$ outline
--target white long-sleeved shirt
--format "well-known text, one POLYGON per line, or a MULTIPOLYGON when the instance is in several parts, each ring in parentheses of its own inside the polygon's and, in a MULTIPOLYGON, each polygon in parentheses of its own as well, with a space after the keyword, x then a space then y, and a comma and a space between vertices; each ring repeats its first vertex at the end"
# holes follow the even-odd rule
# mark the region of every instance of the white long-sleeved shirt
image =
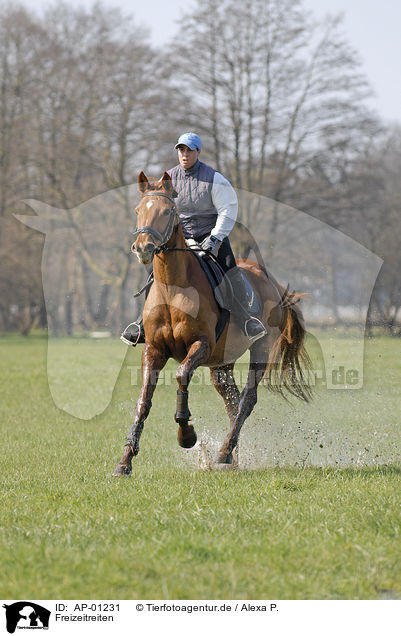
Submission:
POLYGON ((217 220, 215 226, 210 233, 221 241, 228 236, 234 226, 238 213, 238 199, 234 189, 226 178, 220 173, 216 171, 214 177, 211 193, 212 200, 217 212, 217 220))

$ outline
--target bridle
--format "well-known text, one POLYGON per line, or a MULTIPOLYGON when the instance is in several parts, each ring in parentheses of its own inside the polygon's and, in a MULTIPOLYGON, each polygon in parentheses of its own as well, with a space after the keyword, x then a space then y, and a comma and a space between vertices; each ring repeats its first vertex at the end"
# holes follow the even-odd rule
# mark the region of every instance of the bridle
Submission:
POLYGON ((173 204, 170 210, 170 216, 166 227, 163 234, 157 230, 150 226, 143 226, 137 229, 133 234, 134 238, 134 242, 131 247, 131 251, 136 252, 134 245, 137 238, 140 234, 148 234, 153 240, 155 247, 153 255, 158 253, 164 250, 172 235, 175 224, 178 215, 173 197, 165 193, 149 191, 144 193, 142 197, 149 196, 158 196, 166 198, 173 204), (159 244, 157 246, 156 240, 159 244))
MULTIPOLYGON (((176 206, 173 197, 165 193, 148 191, 144 193, 141 197, 150 196, 160 196, 168 199, 172 204, 170 211, 170 217, 163 234, 150 226, 143 226, 136 229, 133 233, 134 241, 131 246, 131 251, 137 254, 137 251, 135 247, 135 242, 138 236, 144 233, 149 234, 153 241, 155 246, 152 255, 152 260, 154 255, 164 252, 177 251, 184 252, 196 252, 205 253, 201 246, 194 246, 181 248, 177 247, 166 247, 172 235, 174 228, 178 226, 178 222, 175 226, 176 219, 179 223, 179 218, 176 206), (159 245, 156 244, 155 240, 159 242, 159 245)), ((149 286, 149 279, 146 284, 135 296, 139 295, 149 286)), ((208 252, 209 257, 218 264, 217 258, 210 252, 208 252)))

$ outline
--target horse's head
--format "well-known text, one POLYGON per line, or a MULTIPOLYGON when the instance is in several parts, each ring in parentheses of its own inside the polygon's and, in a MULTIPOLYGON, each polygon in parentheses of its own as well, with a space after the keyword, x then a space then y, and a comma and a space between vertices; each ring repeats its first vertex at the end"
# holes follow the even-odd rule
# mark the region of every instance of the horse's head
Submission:
POLYGON ((136 253, 140 263, 149 264, 152 260, 155 252, 166 245, 171 237, 174 229, 179 222, 174 200, 176 195, 171 178, 166 171, 159 181, 152 179, 150 183, 145 174, 141 172, 138 177, 138 186, 142 196, 141 200, 136 209, 137 217, 137 229, 134 235, 136 239, 132 246, 132 250, 136 253))

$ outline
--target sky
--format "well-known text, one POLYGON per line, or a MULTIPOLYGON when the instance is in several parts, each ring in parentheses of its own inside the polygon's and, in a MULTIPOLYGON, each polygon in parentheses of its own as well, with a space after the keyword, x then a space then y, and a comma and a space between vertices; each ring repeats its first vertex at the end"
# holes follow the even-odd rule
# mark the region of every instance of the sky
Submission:
MULTIPOLYGON (((401 0, 303 0, 304 6, 313 11, 317 17, 323 17, 327 14, 344 13, 344 32, 348 40, 358 52, 362 63, 362 67, 375 93, 373 105, 383 119, 388 123, 401 121, 401 0)), ((103 0, 102 4, 107 7, 118 7, 125 13, 133 16, 137 24, 149 26, 152 42, 156 45, 161 45, 169 40, 177 30, 177 21, 182 13, 194 5, 194 0, 103 0)), ((22 0, 23 5, 37 10, 49 4, 49 0, 22 0)), ((70 5, 91 7, 95 0, 70 0, 70 5)))
POLYGON ((328 13, 333 14, 344 13, 344 30, 348 40, 358 52, 363 65, 362 67, 375 93, 374 104, 380 115, 388 122, 396 121, 401 123, 401 4, 400 0, 304 0, 305 6, 309 8, 318 16, 322 17, 328 13))

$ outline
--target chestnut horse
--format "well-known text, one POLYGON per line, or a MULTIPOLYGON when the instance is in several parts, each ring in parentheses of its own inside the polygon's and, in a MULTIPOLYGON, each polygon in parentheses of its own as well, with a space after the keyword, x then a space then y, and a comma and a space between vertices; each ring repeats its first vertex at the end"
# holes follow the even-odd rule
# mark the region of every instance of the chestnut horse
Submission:
POLYGON ((301 312, 282 287, 258 264, 247 261, 238 261, 258 296, 262 310, 258 316, 269 333, 252 344, 234 321, 230 319, 217 343, 215 332, 219 311, 210 285, 195 255, 186 243, 174 201, 175 194, 170 176, 165 172, 159 181, 149 181, 142 171, 137 179, 142 198, 136 209, 138 224, 133 250, 144 265, 153 262, 154 282, 145 303, 143 315, 145 342, 142 358, 142 387, 136 407, 134 421, 129 432, 123 455, 113 474, 117 476, 130 474, 132 470, 132 458, 138 454, 140 437, 151 406, 158 375, 170 357, 180 362, 175 376, 178 384, 175 420, 178 424, 178 442, 182 448, 193 448, 197 438, 193 425, 189 422, 188 389, 192 375, 198 366, 209 366, 214 386, 223 399, 230 423, 230 430, 218 454, 216 464, 224 466, 232 465, 242 425, 257 403, 257 386, 266 374, 269 389, 281 392, 285 388, 302 399, 308 400, 310 392, 302 373, 302 366, 309 362, 303 343, 305 334, 301 312), (236 386, 233 375, 235 361, 250 348, 250 358, 247 382, 241 394, 236 386))

